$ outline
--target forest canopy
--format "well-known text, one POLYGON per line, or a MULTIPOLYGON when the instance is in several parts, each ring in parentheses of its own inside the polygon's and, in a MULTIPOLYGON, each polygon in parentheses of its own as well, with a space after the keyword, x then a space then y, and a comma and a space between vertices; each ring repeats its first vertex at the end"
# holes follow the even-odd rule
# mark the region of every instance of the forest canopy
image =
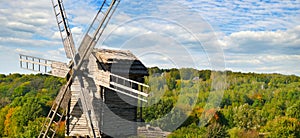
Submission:
MULTIPOLYGON (((269 74, 246 73, 226 71, 222 72, 207 70, 198 70, 189 68, 175 69, 161 69, 154 67, 148 69, 150 75, 144 79, 150 85, 151 95, 148 100, 148 105, 143 110, 143 117, 144 121, 154 126, 158 126, 165 131, 173 131, 168 137, 256 137, 260 136, 269 137, 300 137, 300 77, 293 75, 269 74), (208 109, 205 108, 206 103, 209 96, 215 90, 211 87, 214 82, 213 77, 219 73, 226 74, 224 90, 218 108, 212 107, 208 109), (187 118, 174 130, 170 129, 178 120, 178 116, 187 118), (203 116, 208 114, 213 113, 212 117, 206 121, 205 125, 199 125, 203 116), (168 116, 168 120, 161 120, 164 116, 168 116)), ((43 121, 49 110, 61 86, 65 83, 64 79, 41 74, 31 75, 12 74, 6 75, 0 74, 0 137, 37 137, 41 128, 43 121)), ((58 136, 64 137, 64 127, 62 122, 58 136)))

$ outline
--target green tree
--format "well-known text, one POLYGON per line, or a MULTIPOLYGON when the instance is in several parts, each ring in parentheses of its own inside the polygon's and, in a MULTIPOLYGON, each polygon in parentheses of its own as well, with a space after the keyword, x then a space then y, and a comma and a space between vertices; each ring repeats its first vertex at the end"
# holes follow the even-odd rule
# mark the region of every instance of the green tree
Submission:
POLYGON ((25 132, 22 135, 22 137, 27 137, 25 138, 34 137, 38 137, 39 133, 41 129, 42 124, 43 126, 44 120, 46 118, 42 118, 41 117, 37 118, 35 120, 31 121, 28 122, 28 126, 24 126, 24 128, 25 132))
POLYGON ((23 96, 31 90, 31 82, 25 82, 23 83, 19 86, 15 88, 12 96, 14 97, 18 97, 23 96))
POLYGON ((267 133, 268 134, 267 137, 274 137, 278 138, 287 137, 300 137, 300 123, 297 119, 293 118, 285 117, 279 117, 267 122, 266 126, 265 126, 263 131, 267 133))
POLYGON ((180 72, 181 79, 186 80, 190 80, 194 78, 194 77, 198 77, 198 71, 194 69, 190 68, 183 68, 179 70, 180 72))
POLYGON ((5 125, 6 116, 10 108, 8 107, 10 106, 5 106, 4 108, 0 109, 0 131, 1 129, 0 133, 0 137, 4 137, 5 135, 4 136, 4 131, 6 126, 5 125))
POLYGON ((238 107, 234 108, 235 115, 234 116, 234 122, 237 127, 240 128, 248 130, 252 129, 256 130, 260 128, 261 124, 263 121, 263 119, 260 113, 260 111, 257 111, 247 104, 245 104, 238 107))
POLYGON ((286 115, 289 117, 298 119, 300 122, 300 101, 297 102, 293 105, 292 106, 287 108, 286 115))
POLYGON ((197 123, 194 123, 190 125, 189 126, 180 128, 173 132, 172 134, 168 135, 168 138, 193 138, 206 137, 206 129, 205 127, 201 127, 197 125, 195 124, 197 123))
POLYGON ((219 124, 219 123, 216 122, 211 124, 207 127, 206 137, 213 138, 224 138, 229 136, 227 132, 227 130, 225 126, 219 124))
POLYGON ((199 71, 199 78, 202 78, 203 80, 204 81, 209 80, 211 75, 211 71, 209 70, 201 70, 203 71, 199 71))
POLYGON ((239 128, 235 127, 228 130, 228 131, 230 138, 258 138, 259 136, 259 132, 255 130, 246 130, 242 128, 239 128))

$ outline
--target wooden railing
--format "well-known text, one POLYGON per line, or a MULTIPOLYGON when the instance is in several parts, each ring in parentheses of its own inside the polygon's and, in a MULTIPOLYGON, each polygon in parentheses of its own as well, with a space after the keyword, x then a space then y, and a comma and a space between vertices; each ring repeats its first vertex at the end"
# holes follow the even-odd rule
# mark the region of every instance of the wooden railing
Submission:
POLYGON ((142 101, 146 102, 148 101, 144 98, 148 97, 148 92, 149 86, 147 85, 133 80, 120 76, 110 73, 110 89, 114 90, 115 91, 123 94, 137 99, 142 101))

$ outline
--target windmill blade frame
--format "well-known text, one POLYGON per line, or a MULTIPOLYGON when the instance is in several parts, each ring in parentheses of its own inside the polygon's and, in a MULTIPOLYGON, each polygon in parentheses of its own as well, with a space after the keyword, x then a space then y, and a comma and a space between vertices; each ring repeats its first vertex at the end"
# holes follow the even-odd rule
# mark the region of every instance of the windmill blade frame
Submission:
POLYGON ((59 30, 59 31, 64 47, 67 58, 72 59, 74 59, 76 51, 75 48, 75 46, 71 31, 70 27, 69 26, 67 15, 65 11, 64 5, 63 4, 63 0, 51 0, 57 23, 59 30))
MULTIPOLYGON (((71 31, 66 20, 66 16, 62 2, 62 0, 57 0, 57 4, 54 4, 54 0, 52 2, 57 21, 59 30, 62 38, 67 57, 73 59, 74 65, 70 71, 70 76, 66 85, 66 87, 70 87, 70 86, 75 78, 78 78, 81 87, 80 92, 80 100, 82 104, 82 110, 85 112, 87 121, 89 126, 89 129, 94 137, 96 137, 95 134, 89 111, 87 111, 87 108, 85 92, 85 88, 83 84, 82 71, 80 70, 84 70, 87 68, 84 66, 81 68, 85 58, 91 56, 91 51, 95 46, 97 42, 102 34, 109 21, 120 1, 121 0, 112 0, 108 7, 107 11, 103 12, 103 8, 106 3, 106 0, 104 0, 97 14, 89 28, 78 50, 78 53, 74 56, 75 51, 74 48, 74 42, 72 36, 71 31), (98 25, 97 29, 93 30, 93 26, 96 24, 99 19, 97 18, 101 18, 101 20, 98 25), (56 9, 56 7, 59 7, 59 15, 56 9), (61 29, 60 24, 63 24, 64 29, 61 29), (92 38, 89 33, 93 32, 94 31, 92 38), (66 37, 64 39, 63 33, 66 33, 66 37), (58 17, 61 14, 61 22, 58 17), (102 18, 98 15, 103 15, 102 18)), ((47 118, 51 117, 48 124, 46 123, 47 126, 41 131, 39 137, 47 137, 47 132, 52 131, 53 132, 51 137, 54 137, 56 130, 51 129, 51 124, 57 112, 59 106, 52 106, 56 109, 54 110, 51 109, 47 118)), ((66 92, 68 88, 64 88, 63 92, 61 90, 63 96, 66 92)), ((60 98, 58 103, 62 102, 63 98, 60 98)), ((97 129, 100 130, 100 128, 97 129)))
POLYGON ((68 66, 65 63, 57 61, 51 60, 46 59, 32 56, 25 55, 23 54, 19 54, 19 58, 20 66, 22 69, 26 69, 32 71, 33 71, 45 74, 52 75, 58 77, 65 78, 70 70, 68 66))
MULTIPOLYGON (((55 15, 59 31, 67 57, 67 58, 72 59, 68 65, 64 63, 20 54, 20 66, 23 68, 59 77, 66 78, 67 82, 60 90, 50 110, 38 137, 54 137, 61 121, 62 121, 66 113, 66 120, 68 127, 72 122, 72 115, 79 115, 78 120, 85 121, 81 123, 89 130, 84 130, 85 132, 84 136, 96 137, 100 137, 105 134, 104 129, 110 129, 110 124, 103 120, 105 116, 104 109, 106 110, 107 106, 113 105, 112 100, 116 99, 123 102, 120 107, 115 108, 113 112, 118 114, 125 109, 128 113, 128 106, 130 106, 130 112, 133 113, 126 118, 132 121, 136 121, 135 114, 137 101, 147 102, 146 97, 148 97, 146 90, 150 86, 143 84, 143 79, 137 79, 136 77, 147 76, 147 69, 141 62, 134 65, 138 68, 142 68, 146 73, 142 71, 137 74, 134 74, 135 77, 131 78, 128 75, 128 78, 123 75, 112 73, 112 70, 103 68, 102 64, 110 64, 112 63, 103 62, 99 54, 107 56, 96 48, 95 47, 98 41, 102 35, 112 16, 119 4, 120 0, 104 0, 86 33, 77 51, 76 52, 74 42, 63 3, 63 0, 51 0, 55 15), (127 105, 126 101, 121 101, 125 99, 132 98, 134 105, 127 105), (114 93, 113 95, 109 95, 109 92, 114 93), (103 127, 105 123, 107 127, 103 127), (122 109, 117 111, 116 109, 122 109)), ((123 62, 122 65, 126 64, 125 68, 119 68, 122 70, 131 70, 129 63, 132 63, 138 59, 134 55, 127 52, 116 51, 115 54, 120 55, 126 55, 132 57, 123 62)), ((70 135, 69 126, 66 130, 66 134, 70 135)), ((82 135, 75 132, 73 136, 82 135)), ((123 130, 127 131, 127 124, 123 130)), ((134 125, 131 129, 135 129, 134 125)))
MULTIPOLYGON (((104 0, 100 8, 88 30, 80 46, 76 55, 74 63, 75 65, 73 69, 80 83, 81 89, 80 93, 81 97, 80 99, 83 107, 82 110, 85 112, 87 121, 89 126, 89 129, 93 135, 93 137, 95 137, 94 126, 96 125, 93 125, 90 113, 86 110, 87 108, 85 92, 85 87, 83 84, 82 75, 77 75, 77 73, 82 72, 79 70, 86 70, 86 66, 81 67, 85 59, 89 57, 91 54, 92 49, 94 48, 107 25, 109 21, 120 1, 121 0, 112 0, 108 8, 105 12, 101 11, 103 10, 106 3, 106 0, 104 0), (98 25, 96 21, 97 21, 100 16, 101 20, 98 25), (92 29, 95 24, 96 26, 97 24, 97 29, 94 30, 92 29), (93 32, 94 31, 92 38, 89 34, 89 33, 93 32), (103 15, 102 19, 101 15, 103 15)), ((100 128, 97 129, 100 130, 100 128)))
POLYGON ((89 28, 82 41, 78 49, 78 53, 76 54, 75 61, 75 66, 74 70, 78 70, 85 59, 90 56, 93 48, 94 48, 103 32, 112 16, 116 9, 119 4, 120 0, 112 0, 106 12, 101 11, 105 8, 103 8, 106 4, 106 0, 104 0, 103 3, 100 8, 89 28), (100 18, 101 18, 102 16, 102 20, 97 19, 100 18), (96 25, 96 28, 93 27, 96 25))

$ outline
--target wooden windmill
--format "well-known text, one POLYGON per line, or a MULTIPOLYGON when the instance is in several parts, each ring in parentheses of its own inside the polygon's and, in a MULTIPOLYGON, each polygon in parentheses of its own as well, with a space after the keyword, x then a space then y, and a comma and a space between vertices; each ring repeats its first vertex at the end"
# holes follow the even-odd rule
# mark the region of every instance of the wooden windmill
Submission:
POLYGON ((120 1, 121 0, 104 0, 97 14, 84 37, 77 51, 75 49, 74 43, 71 31, 69 27, 67 18, 62 0, 52 0, 54 10, 66 55, 71 60, 69 64, 25 55, 20 55, 20 66, 23 68, 65 78, 67 79, 67 83, 61 88, 53 104, 40 133, 39 137, 54 137, 59 125, 62 120, 66 120, 66 136, 97 137, 104 137, 108 135, 116 137, 124 137, 136 135, 137 127, 136 120, 137 122, 137 103, 145 102, 148 95, 145 91, 149 86, 143 84, 143 77, 148 75, 147 69, 130 51, 118 50, 98 49, 94 48, 96 44, 103 32, 120 1))

